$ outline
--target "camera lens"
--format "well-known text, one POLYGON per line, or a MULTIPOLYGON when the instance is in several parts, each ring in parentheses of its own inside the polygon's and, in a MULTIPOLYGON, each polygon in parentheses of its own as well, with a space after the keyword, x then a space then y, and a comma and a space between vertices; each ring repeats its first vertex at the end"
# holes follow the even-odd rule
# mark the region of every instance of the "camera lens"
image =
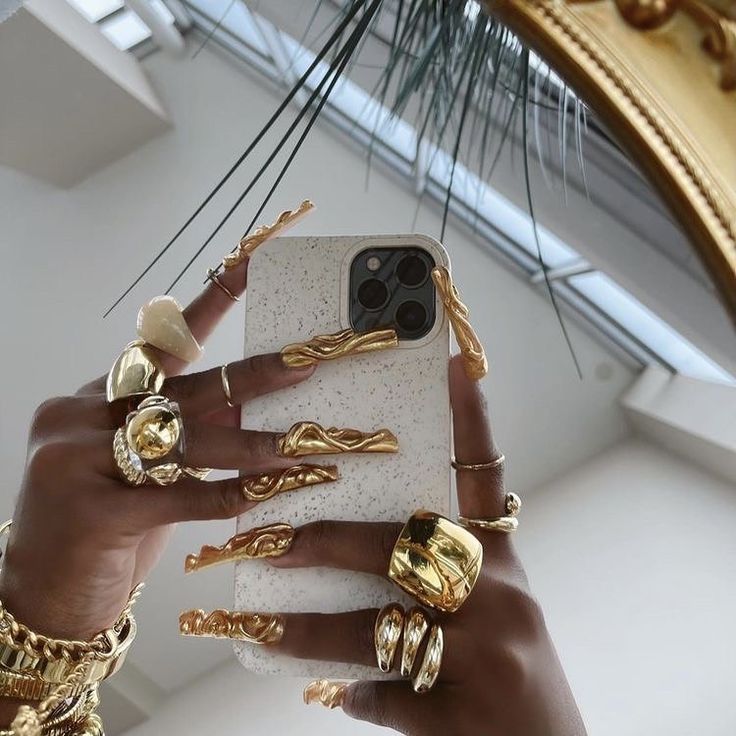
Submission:
POLYGON ((427 277, 429 269, 426 260, 419 256, 414 254, 409 254, 402 258, 397 265, 396 270, 397 277, 402 285, 411 288, 415 288, 423 284, 427 277))
POLYGON ((381 281, 372 277, 363 282, 360 286, 357 293, 359 303, 366 309, 370 311, 374 311, 382 308, 387 302, 389 298, 389 294, 387 286, 381 281))
POLYGON ((428 318, 428 314, 426 308, 420 303, 416 301, 406 301, 400 305, 396 312, 396 323, 400 328, 409 333, 414 333, 418 332, 426 325, 428 318))

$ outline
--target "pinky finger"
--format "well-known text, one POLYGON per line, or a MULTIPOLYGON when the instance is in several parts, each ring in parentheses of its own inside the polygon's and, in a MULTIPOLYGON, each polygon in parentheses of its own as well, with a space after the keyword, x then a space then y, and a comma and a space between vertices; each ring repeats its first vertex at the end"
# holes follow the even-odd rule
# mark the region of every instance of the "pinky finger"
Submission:
POLYGON ((363 681, 350 684, 344 694, 342 708, 345 713, 354 719, 369 722, 375 725, 386 727, 407 735, 437 733, 439 724, 433 695, 419 696, 413 691, 408 683, 400 681, 390 682, 363 681))

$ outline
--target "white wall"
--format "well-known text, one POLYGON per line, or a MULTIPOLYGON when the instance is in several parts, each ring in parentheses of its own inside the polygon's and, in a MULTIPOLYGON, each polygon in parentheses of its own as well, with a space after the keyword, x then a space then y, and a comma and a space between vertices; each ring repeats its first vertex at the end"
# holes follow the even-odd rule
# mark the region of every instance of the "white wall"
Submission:
MULTIPOLYGON (((612 448, 568 474, 526 496, 517 540, 534 588, 547 613, 547 619, 592 736, 651 736, 656 733, 671 736, 732 736, 736 715, 733 685, 736 680, 736 590, 733 585, 736 562, 736 489, 637 438, 612 448)), ((340 713, 300 705, 302 681, 252 677, 232 662, 171 698, 151 721, 129 732, 129 736, 208 733, 230 736, 273 733, 304 734, 383 733, 378 729, 363 730, 340 713)))

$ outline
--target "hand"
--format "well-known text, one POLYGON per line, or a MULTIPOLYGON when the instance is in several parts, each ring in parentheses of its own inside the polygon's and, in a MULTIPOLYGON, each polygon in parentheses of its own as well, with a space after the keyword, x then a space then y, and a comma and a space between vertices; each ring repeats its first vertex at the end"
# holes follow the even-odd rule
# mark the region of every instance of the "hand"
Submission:
MULTIPOLYGON (((237 478, 216 482, 205 482, 189 478, 169 487, 128 487, 121 480, 112 455, 113 432, 125 422, 126 402, 106 403, 104 377, 81 388, 77 395, 49 400, 37 410, 31 428, 25 473, 0 578, 0 598, 11 613, 33 630, 58 638, 87 639, 111 625, 124 607, 131 589, 146 577, 161 556, 176 521, 235 517, 253 504, 245 501, 237 478)), ((294 463, 276 454, 277 434, 238 430, 240 409, 229 409, 222 389, 220 369, 180 376, 186 365, 162 352, 159 356, 168 377, 162 392, 180 404, 186 432, 186 463, 191 466, 239 470, 246 474, 287 467, 294 463)), ((263 355, 230 364, 229 375, 234 404, 302 381, 310 376, 314 369, 286 369, 278 355, 263 355)), ((233 302, 211 283, 184 314, 195 337, 203 342, 233 302)), ((235 295, 244 292, 247 263, 220 277, 235 295)))
MULTIPOLYGON (((586 731, 547 629, 540 606, 531 594, 524 570, 513 548, 511 534, 476 531, 484 549, 484 567, 474 590, 458 613, 444 615, 427 612, 427 616, 443 624, 445 652, 439 680, 430 693, 417 696, 406 681, 360 682, 348 686, 342 707, 351 716, 413 736, 487 736, 584 736, 586 731)), ((392 551, 403 524, 323 521, 299 528, 286 555, 268 560, 275 567, 291 568, 325 566, 385 576, 392 551)), ((365 610, 334 615, 310 614, 285 614, 283 639, 274 647, 291 656, 376 666, 373 632, 378 610, 365 610)), ((459 357, 450 364, 450 388, 454 419, 455 446, 458 459, 465 463, 486 463, 497 457, 480 388, 466 377, 459 357)), ((458 500, 461 514, 470 518, 504 516, 503 466, 488 471, 458 471, 458 500)))

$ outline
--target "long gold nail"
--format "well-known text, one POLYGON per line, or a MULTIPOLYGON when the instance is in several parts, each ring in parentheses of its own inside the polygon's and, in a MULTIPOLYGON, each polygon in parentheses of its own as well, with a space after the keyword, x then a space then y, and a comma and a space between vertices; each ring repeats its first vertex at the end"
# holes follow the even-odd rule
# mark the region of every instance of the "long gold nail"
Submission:
POLYGON ((305 689, 303 695, 305 704, 319 704, 330 709, 334 709, 343 706, 348 687, 350 683, 321 679, 308 684, 305 689))
POLYGON ((458 291, 453 283, 449 270, 444 267, 435 267, 432 271, 432 277, 438 292, 446 310, 462 355, 464 359, 464 366, 467 376, 474 380, 481 380, 488 372, 488 364, 484 349, 475 331, 469 321, 469 310, 460 299, 458 291))
POLYGON ((325 454, 381 452, 379 453, 394 453, 398 451, 398 442, 394 434, 387 429, 381 429, 369 434, 355 429, 325 428, 315 422, 298 422, 278 440, 278 453, 285 457, 296 457, 325 454))
POLYGON ((294 538, 294 529, 291 525, 284 523, 277 523, 252 529, 234 536, 221 546, 203 546, 198 554, 191 554, 187 556, 185 563, 185 572, 190 573, 221 564, 247 560, 276 557, 283 555, 287 552, 294 538))
POLYGON ((244 237, 240 242, 237 248, 223 259, 222 264, 226 270, 233 269, 248 258, 260 245, 282 234, 314 209, 314 204, 309 200, 305 200, 295 209, 282 212, 273 224, 260 226, 251 234, 244 237))
POLYGON ((278 494, 314 485, 338 480, 339 474, 336 466, 325 466, 305 464, 300 464, 281 471, 277 471, 241 478, 241 487, 244 496, 247 500, 261 502, 269 499, 278 494))
POLYGON ((287 345, 281 351, 282 362, 288 367, 300 368, 314 365, 320 361, 332 360, 352 355, 395 347, 399 344, 395 329, 380 329, 363 332, 358 332, 349 328, 339 332, 327 335, 315 336, 306 342, 287 345))
POLYGON ((284 628, 283 617, 277 614, 242 612, 234 612, 221 609, 215 610, 208 614, 202 609, 184 611, 179 618, 179 628, 182 635, 189 636, 236 640, 256 644, 274 644, 279 642, 283 636, 284 628))

